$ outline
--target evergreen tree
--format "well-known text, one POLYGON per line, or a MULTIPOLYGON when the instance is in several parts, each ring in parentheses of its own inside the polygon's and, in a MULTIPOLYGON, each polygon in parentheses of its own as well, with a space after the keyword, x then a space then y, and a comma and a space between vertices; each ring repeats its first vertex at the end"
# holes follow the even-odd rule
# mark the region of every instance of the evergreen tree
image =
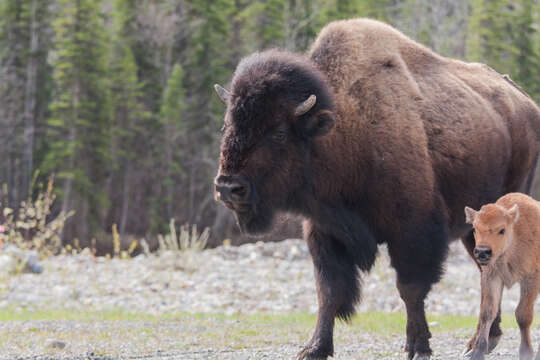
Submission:
POLYGON ((67 239, 79 237, 83 244, 88 244, 89 237, 97 232, 101 223, 103 211, 106 207, 106 197, 104 191, 104 183, 108 149, 109 127, 106 79, 106 36, 100 11, 100 1, 90 0, 59 0, 58 5, 59 13, 53 24, 55 32, 55 58, 52 63, 55 90, 50 108, 50 116, 48 120, 49 151, 43 165, 47 172, 56 172, 57 178, 61 183, 62 210, 66 213, 71 210, 77 211, 67 230, 67 239))
POLYGON ((279 45, 282 45, 285 37, 285 0, 262 0, 260 8, 260 13, 258 13, 256 30, 258 41, 258 46, 261 50, 279 45))
POLYGON ((19 1, 7 1, 0 3, 0 79, 0 123, 4 130, 1 136, 0 152, 7 158, 0 165, 0 183, 7 184, 9 192, 9 202, 18 203, 27 197, 30 184, 35 168, 34 152, 36 151, 34 136, 37 128, 41 125, 39 121, 43 103, 46 94, 45 87, 46 83, 42 77, 46 66, 47 50, 47 34, 48 8, 50 1, 26 0, 19 1))
POLYGON ((179 64, 175 64, 163 96, 160 113, 160 120, 163 131, 163 153, 164 175, 162 179, 163 185, 165 189, 165 196, 161 196, 165 203, 167 219, 173 218, 174 190, 174 183, 178 184, 185 183, 184 175, 182 169, 182 149, 185 145, 185 129, 182 117, 185 106, 184 102, 185 92, 183 85, 183 80, 184 76, 182 68, 179 64))
POLYGON ((397 16, 399 12, 399 6, 400 0, 359 0, 357 10, 361 16, 375 19, 387 22, 391 22, 392 18, 397 16))
POLYGON ((514 65, 514 59, 513 55, 516 51, 516 46, 512 43, 513 19, 512 8, 508 0, 472 0, 472 11, 469 20, 469 24, 467 46, 467 56, 469 60, 483 62, 488 64, 496 70, 502 73, 510 73, 514 65))
POLYGON ((513 25, 515 29, 512 33, 512 42, 517 47, 516 60, 511 73, 515 81, 527 91, 532 97, 536 97, 540 95, 540 54, 534 43, 538 36, 534 21, 539 5, 530 0, 519 0, 516 4, 514 20, 513 25))
POLYGON ((135 232, 138 226, 144 226, 145 222, 140 220, 145 216, 133 216, 133 209, 140 205, 134 201, 134 194, 142 189, 137 188, 139 177, 145 163, 145 154, 149 152, 145 142, 145 133, 144 122, 150 117, 141 101, 142 95, 142 85, 138 77, 139 70, 133 50, 139 47, 135 37, 137 27, 136 22, 136 0, 116 0, 114 3, 111 50, 110 49, 109 71, 111 138, 109 153, 111 160, 109 165, 110 169, 108 196, 111 201, 111 205, 106 222, 106 229, 110 230, 113 224, 118 224, 118 232, 122 235, 128 231, 135 232))
POLYGON ((188 59, 184 65, 186 90, 186 110, 189 114, 186 118, 186 130, 190 135, 190 140, 185 149, 190 162, 185 164, 188 177, 186 185, 188 202, 186 206, 187 212, 185 220, 193 223, 200 219, 212 200, 212 181, 217 165, 218 136, 217 129, 221 127, 223 107, 213 90, 213 84, 217 82, 224 82, 226 76, 230 76, 230 71, 226 67, 229 63, 230 50, 227 45, 230 32, 230 28, 228 20, 230 11, 234 8, 231 0, 201 0, 190 4, 189 20, 192 25, 191 47, 187 55, 188 59), (197 203, 197 199, 202 199, 197 203))

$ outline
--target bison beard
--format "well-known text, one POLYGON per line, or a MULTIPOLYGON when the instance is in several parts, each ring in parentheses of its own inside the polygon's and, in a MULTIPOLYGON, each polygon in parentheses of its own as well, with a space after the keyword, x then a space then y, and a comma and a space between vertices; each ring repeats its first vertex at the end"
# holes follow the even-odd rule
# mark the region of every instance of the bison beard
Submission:
MULTIPOLYGON (((409 359, 429 359, 432 352, 429 343, 430 334, 424 313, 424 300, 434 283, 440 279, 450 239, 461 238, 470 253, 475 243, 462 211, 465 205, 476 207, 495 200, 507 192, 529 191, 540 148, 540 110, 515 84, 484 65, 466 63, 441 57, 385 24, 365 19, 332 22, 322 30, 307 56, 274 50, 254 54, 242 60, 235 71, 230 92, 219 86, 215 90, 227 105, 218 174, 215 181, 215 197, 235 212, 241 231, 258 234, 269 231, 276 212, 294 213, 304 218, 304 233, 314 264, 319 306, 317 325, 310 341, 299 354, 299 359, 325 359, 333 354, 333 332, 335 317, 349 320, 361 295, 360 273, 371 269, 376 257, 378 244, 387 244, 392 267, 397 271, 397 287, 407 311, 406 343, 409 359)), ((499 319, 491 327, 491 336, 500 336, 499 319)))

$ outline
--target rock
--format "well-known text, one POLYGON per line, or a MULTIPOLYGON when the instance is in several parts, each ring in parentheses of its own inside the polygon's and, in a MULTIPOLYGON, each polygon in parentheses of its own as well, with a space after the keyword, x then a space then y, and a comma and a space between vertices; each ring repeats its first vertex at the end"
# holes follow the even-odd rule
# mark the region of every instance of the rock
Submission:
POLYGON ((35 251, 29 251, 23 250, 19 248, 13 244, 5 244, 2 248, 3 255, 11 257, 14 263, 12 270, 10 272, 16 271, 19 264, 24 264, 24 267, 21 269, 23 272, 40 274, 44 270, 43 266, 39 264, 40 258, 39 254, 35 251))
POLYGON ((15 271, 16 265, 16 263, 13 257, 7 254, 1 254, 0 257, 0 276, 5 275, 6 275, 15 271))
POLYGON ((56 299, 61 300, 65 300, 71 297, 73 293, 72 289, 70 287, 63 285, 55 285, 52 289, 52 293, 54 294, 56 299))
POLYGON ((59 340, 53 339, 47 339, 45 343, 45 347, 55 349, 61 350, 65 348, 67 344, 64 342, 59 340))

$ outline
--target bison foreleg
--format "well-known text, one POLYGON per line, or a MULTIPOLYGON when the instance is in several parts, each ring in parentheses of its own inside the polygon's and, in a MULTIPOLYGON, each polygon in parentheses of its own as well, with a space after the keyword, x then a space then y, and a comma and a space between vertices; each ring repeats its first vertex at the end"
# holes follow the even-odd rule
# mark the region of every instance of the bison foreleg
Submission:
POLYGON ((354 312, 354 306, 360 297, 360 284, 358 278, 358 269, 352 256, 340 242, 332 237, 311 229, 307 235, 307 241, 314 265, 319 307, 317 324, 311 340, 298 355, 298 359, 325 359, 329 356, 333 356, 333 337, 334 321, 336 316, 347 321, 354 312))
POLYGON ((484 355, 488 352, 489 347, 488 338, 491 326, 497 316, 502 295, 503 287, 502 279, 492 273, 488 270, 483 270, 481 276, 481 299, 479 323, 473 346, 470 352, 465 355, 474 360, 479 360, 484 359, 484 355))
MULTIPOLYGON (((500 327, 501 317, 501 305, 499 301, 498 307, 498 311, 497 315, 490 328, 489 334, 488 345, 488 353, 490 353, 498 344, 503 333, 500 327)), ((479 270, 481 271, 481 268, 476 261, 473 252, 475 245, 474 235, 471 230, 466 237, 462 238, 462 242, 469 254, 472 259, 477 265, 479 270)), ((468 343, 463 353, 464 354, 470 354, 474 345, 476 341, 479 329, 478 327, 475 334, 468 343)))
POLYGON ((397 285, 400 295, 406 305, 407 319, 406 333, 407 337, 406 349, 409 354, 409 359, 429 359, 432 352, 430 348, 429 341, 431 335, 429 331, 425 315, 424 304, 424 300, 431 287, 431 284, 423 284, 415 283, 405 284, 398 281, 397 285))

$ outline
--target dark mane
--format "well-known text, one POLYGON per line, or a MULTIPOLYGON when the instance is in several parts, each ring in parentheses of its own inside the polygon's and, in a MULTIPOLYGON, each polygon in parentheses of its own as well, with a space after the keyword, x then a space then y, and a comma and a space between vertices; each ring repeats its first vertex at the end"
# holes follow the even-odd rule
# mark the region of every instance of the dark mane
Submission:
POLYGON ((229 106, 229 116, 226 120, 227 131, 235 132, 234 143, 227 143, 223 148, 225 157, 229 159, 228 165, 231 169, 241 166, 243 155, 266 131, 291 116, 294 108, 313 94, 317 97, 316 103, 310 112, 315 112, 319 110, 334 110, 333 102, 324 76, 307 57, 275 49, 255 53, 241 60, 233 77, 231 87, 232 96, 229 106), (233 118, 235 123, 230 123, 233 118))
POLYGON ((268 103, 270 98, 275 99, 279 98, 290 104, 297 104, 303 101, 312 94, 317 95, 317 108, 322 109, 332 109, 333 105, 324 75, 317 69, 310 59, 302 55, 274 49, 255 53, 241 60, 235 72, 232 82, 233 104, 235 109, 241 108, 247 112, 256 110, 268 103))

